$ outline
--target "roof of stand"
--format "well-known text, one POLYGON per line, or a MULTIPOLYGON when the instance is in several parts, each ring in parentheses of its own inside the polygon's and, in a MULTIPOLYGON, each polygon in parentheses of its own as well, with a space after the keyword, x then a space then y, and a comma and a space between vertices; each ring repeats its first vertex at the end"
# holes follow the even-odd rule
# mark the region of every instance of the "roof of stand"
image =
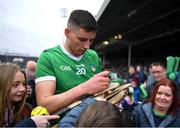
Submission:
MULTIPOLYGON (((153 48, 158 45, 162 46, 162 42, 166 47, 169 43, 180 42, 180 7, 177 0, 111 0, 104 6, 103 11, 100 11, 101 15, 98 18, 99 30, 97 34, 97 37, 92 46, 95 50, 103 52, 115 52, 127 48, 129 44, 134 45, 141 50, 147 51, 149 48, 153 48), (108 45, 103 45, 102 42, 104 41, 108 41, 111 43, 108 45), (120 36, 120 38, 117 37, 120 36), (137 47, 140 46, 142 47, 137 47)), ((158 49, 153 49, 156 50, 158 49)))

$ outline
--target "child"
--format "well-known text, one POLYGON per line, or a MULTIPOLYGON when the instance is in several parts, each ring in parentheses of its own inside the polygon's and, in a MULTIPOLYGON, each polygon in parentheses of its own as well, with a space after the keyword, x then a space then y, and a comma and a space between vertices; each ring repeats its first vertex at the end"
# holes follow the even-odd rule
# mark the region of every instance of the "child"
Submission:
POLYGON ((113 104, 107 101, 96 101, 95 99, 89 98, 85 100, 80 104, 80 105, 74 108, 59 122, 59 126, 60 128, 67 127, 129 127, 136 126, 133 116, 129 113, 124 111, 122 112, 120 112, 118 108, 113 104))
POLYGON ((120 112, 118 108, 113 104, 109 103, 111 102, 103 101, 98 101, 93 104, 87 107, 81 114, 77 122, 77 126, 80 127, 129 127, 136 126, 134 118, 131 114, 125 111, 120 112))
POLYGON ((129 89, 128 95, 122 100, 120 102, 118 106, 120 108, 129 112, 132 112, 134 108, 134 106, 137 106, 140 102, 139 103, 140 97, 140 89, 138 85, 138 79, 134 78, 131 80, 131 87, 129 89))
MULTIPOLYGON (((0 127, 12 127, 14 126, 22 120, 22 117, 21 113, 23 108, 25 104, 26 98, 26 88, 27 90, 26 82, 26 78, 25 73, 21 71, 21 70, 17 65, 13 64, 0 64, 0 127)), ((52 116, 54 117, 48 116, 49 117, 43 116, 37 116, 23 120, 18 126, 25 126, 32 127, 41 126, 43 127, 48 125, 48 120, 52 119, 56 119, 60 117, 56 116, 52 116), (25 123, 25 124, 22 123, 26 122, 25 123)))

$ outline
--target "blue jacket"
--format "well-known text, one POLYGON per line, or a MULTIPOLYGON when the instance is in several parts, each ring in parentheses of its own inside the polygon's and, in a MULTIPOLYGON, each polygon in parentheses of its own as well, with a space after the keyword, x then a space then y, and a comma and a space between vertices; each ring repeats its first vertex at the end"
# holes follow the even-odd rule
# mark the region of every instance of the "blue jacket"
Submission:
POLYGON ((89 98, 85 100, 80 104, 80 105, 74 108, 62 118, 63 119, 59 121, 59 126, 60 128, 67 127, 72 127, 70 128, 76 127, 76 124, 79 117, 82 111, 84 110, 90 105, 96 101, 95 99, 89 98))
MULTIPOLYGON (((155 127, 154 116, 153 117, 152 104, 150 103, 145 103, 136 107, 135 108, 133 112, 133 114, 135 117, 137 124, 138 127, 155 127)), ((178 111, 176 115, 175 116, 169 115, 163 120, 159 126, 160 127, 180 127, 180 111, 178 108, 178 111)))

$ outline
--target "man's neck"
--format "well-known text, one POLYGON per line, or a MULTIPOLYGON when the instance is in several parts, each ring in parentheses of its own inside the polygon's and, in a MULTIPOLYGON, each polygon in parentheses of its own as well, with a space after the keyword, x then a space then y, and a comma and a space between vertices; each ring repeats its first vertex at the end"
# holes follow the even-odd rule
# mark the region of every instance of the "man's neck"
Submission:
POLYGON ((74 60, 78 61, 82 59, 81 58, 84 56, 82 55, 77 57, 72 54, 71 53, 68 48, 66 44, 64 43, 65 44, 61 45, 61 48, 65 54, 74 60))

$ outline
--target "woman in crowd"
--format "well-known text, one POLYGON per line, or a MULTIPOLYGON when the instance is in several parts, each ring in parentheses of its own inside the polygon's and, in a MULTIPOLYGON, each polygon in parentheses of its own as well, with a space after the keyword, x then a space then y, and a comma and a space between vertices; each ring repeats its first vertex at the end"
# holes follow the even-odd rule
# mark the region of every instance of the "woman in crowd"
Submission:
POLYGON ((180 127, 180 111, 178 107, 178 101, 179 103, 177 92, 177 88, 174 82, 170 80, 166 79, 162 79, 164 80, 159 81, 156 86, 150 99, 141 105, 136 107, 133 112, 134 115, 137 123, 138 127, 180 127))
POLYGON ((60 117, 55 115, 41 116, 36 116, 29 118, 27 118, 22 121, 22 110, 25 104, 26 98, 27 85, 26 84, 26 78, 25 73, 21 71, 21 70, 17 65, 13 64, 0 64, 0 127, 12 127, 16 126, 20 127, 21 126, 26 127, 24 126, 31 127, 46 127, 49 123, 48 121, 51 119, 56 119, 60 117))

